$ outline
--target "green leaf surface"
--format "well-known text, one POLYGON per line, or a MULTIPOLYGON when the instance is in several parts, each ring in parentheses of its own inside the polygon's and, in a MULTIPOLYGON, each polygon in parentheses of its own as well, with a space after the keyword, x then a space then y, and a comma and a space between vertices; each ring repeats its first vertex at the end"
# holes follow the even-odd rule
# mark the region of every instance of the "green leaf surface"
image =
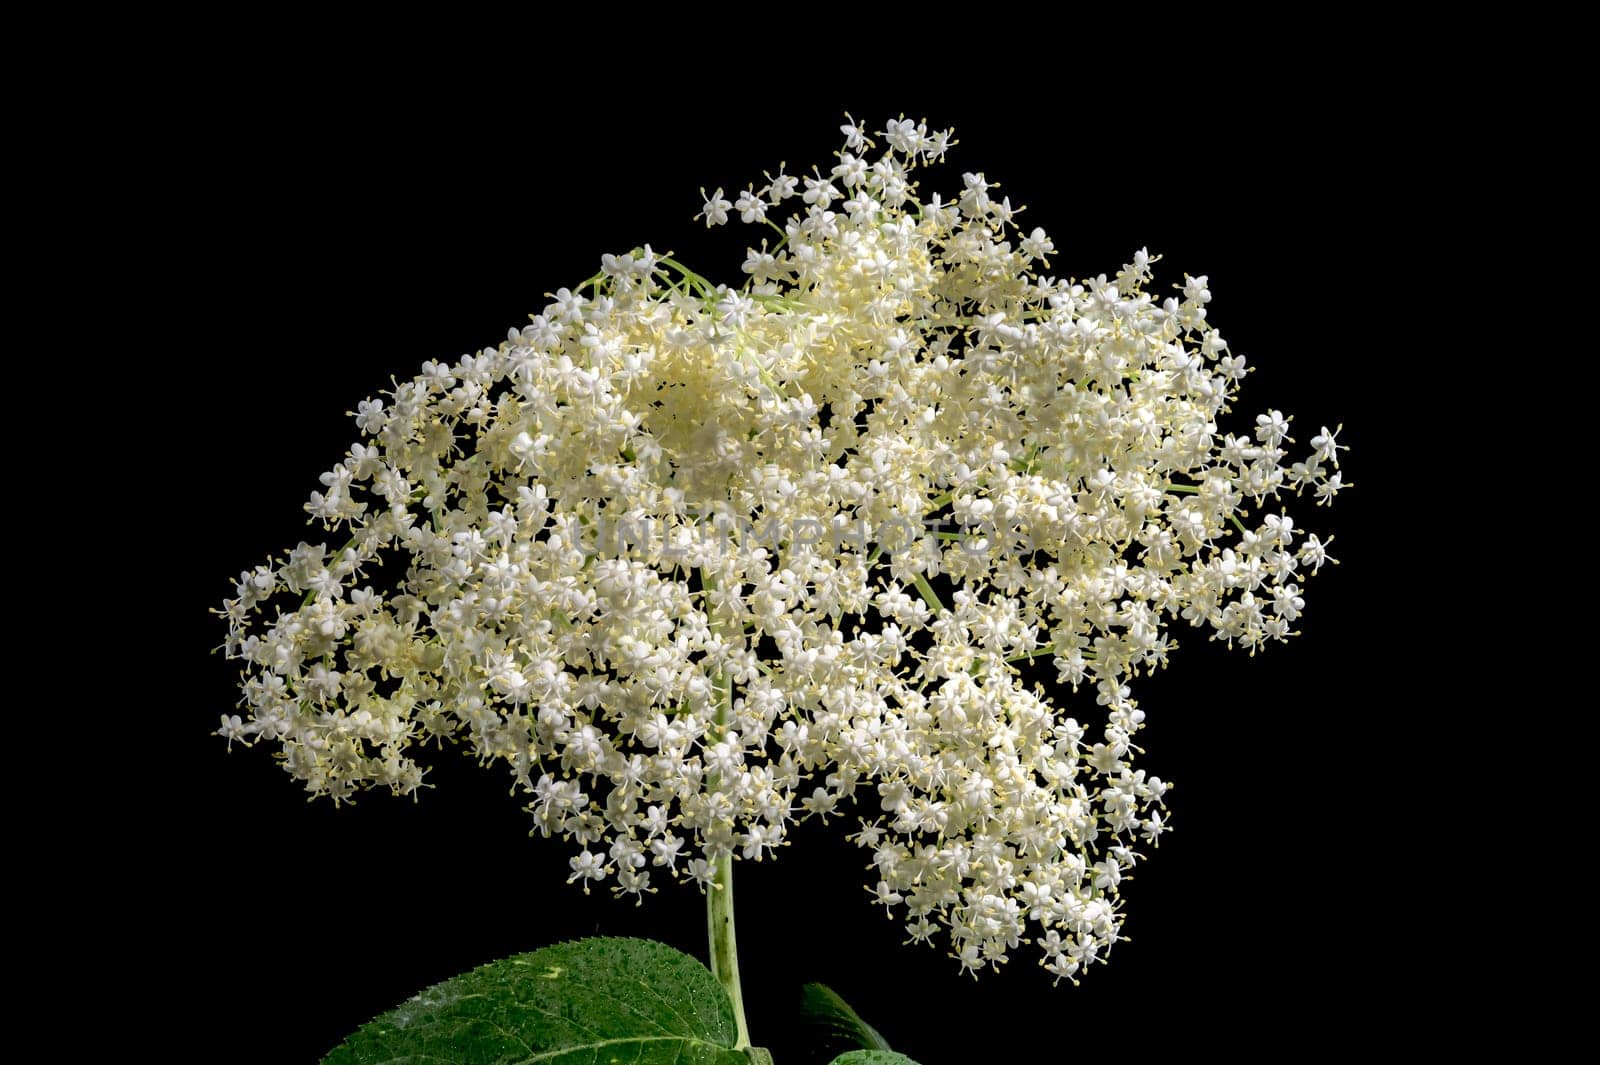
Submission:
POLYGON ((832 989, 821 983, 807 983, 802 989, 801 1014, 811 1026, 826 1033, 835 1044, 874 1050, 890 1050, 889 1043, 832 989))
POLYGON ((832 1061, 831 1065, 918 1065, 912 1059, 896 1052, 885 1050, 853 1050, 842 1055, 832 1061))
POLYGON ((732 1049, 737 1037, 730 1003, 711 973, 694 959, 653 940, 595 938, 557 945, 489 964, 430 988, 358 1030, 324 1059, 324 1065, 750 1065, 745 1051, 732 1049))

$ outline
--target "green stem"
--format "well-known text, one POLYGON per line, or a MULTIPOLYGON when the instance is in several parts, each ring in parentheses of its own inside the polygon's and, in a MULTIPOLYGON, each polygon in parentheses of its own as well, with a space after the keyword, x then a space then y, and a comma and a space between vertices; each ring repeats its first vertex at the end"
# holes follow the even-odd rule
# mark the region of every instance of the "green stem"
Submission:
MULTIPOLYGON (((742 996, 734 919, 732 874, 733 858, 731 852, 715 859, 715 878, 707 893, 707 923, 711 971, 723 988, 733 1007, 737 1038, 734 1050, 751 1047, 742 996)), ((731 710, 732 682, 726 674, 718 674, 715 681, 718 692, 715 720, 715 734, 719 739, 726 734, 731 710)), ((709 784, 714 790, 719 782, 713 777, 709 784)))
POLYGON ((732 873, 733 858, 730 852, 715 861, 715 879, 707 894, 707 917, 712 971, 732 1003, 737 1038, 734 1050, 751 1047, 741 990, 734 919, 732 873))
POLYGON ((927 579, 925 575, 918 573, 913 576, 913 583, 919 593, 934 614, 939 614, 943 612, 944 607, 937 594, 927 579))
POLYGON ((701 290, 702 294, 708 297, 714 293, 716 288, 708 279, 669 256, 661 256, 656 260, 659 264, 675 270, 690 283, 701 290))
MULTIPOLYGON (((711 971, 723 988, 732 1005, 736 1027, 736 1050, 750 1047, 739 973, 733 908, 732 857, 731 852, 714 860, 714 880, 707 890, 707 926, 711 971)), ((726 735, 730 721, 732 700, 732 678, 720 670, 712 679, 717 693, 713 735, 718 741, 726 735)), ((715 577, 708 571, 701 569, 701 582, 705 595, 704 607, 712 633, 720 635, 721 627, 716 617, 712 594, 717 588, 715 577)), ((707 780, 708 791, 716 791, 720 782, 714 775, 707 780)))

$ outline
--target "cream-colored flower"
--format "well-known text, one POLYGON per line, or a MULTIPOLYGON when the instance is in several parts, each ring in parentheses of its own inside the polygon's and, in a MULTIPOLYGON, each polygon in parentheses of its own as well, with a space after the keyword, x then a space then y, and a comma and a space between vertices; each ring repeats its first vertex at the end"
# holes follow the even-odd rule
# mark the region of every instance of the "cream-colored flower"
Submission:
POLYGON ((707 225, 738 217, 781 231, 748 253, 743 289, 715 287, 665 254, 605 255, 600 274, 554 301, 498 347, 423 371, 355 412, 362 438, 322 479, 306 510, 342 535, 245 572, 226 604, 228 654, 243 663, 244 717, 223 717, 221 736, 278 743, 285 768, 312 792, 341 800, 368 786, 412 794, 424 778, 412 752, 432 738, 451 738, 512 772, 540 832, 572 842, 571 880, 642 894, 658 872, 705 883, 709 857, 771 858, 797 816, 856 812, 880 903, 903 908, 914 939, 943 924, 962 967, 996 965, 1028 938, 1051 973, 1070 978, 1106 953, 1120 930, 1117 893, 1141 838, 1154 842, 1167 827, 1157 809, 1168 786, 1131 765, 1144 714, 1130 691, 1136 675, 1166 662, 1177 621, 1251 648, 1288 637, 1327 549, 1282 509, 1284 497, 1307 489, 1324 500, 1340 490, 1335 433, 1323 429, 1307 457, 1286 465, 1290 420, 1272 410, 1243 438, 1217 427, 1245 372, 1208 320, 1209 279, 1188 277, 1169 298, 1148 292, 1155 258, 1142 250, 1117 274, 1072 283, 1032 272, 1057 247, 1043 229, 1016 230, 1013 207, 982 174, 967 174, 953 197, 922 199, 913 175, 951 147, 949 134, 896 118, 880 151, 853 120, 832 169, 704 199, 707 225), (1020 677, 1034 659, 1052 662, 1064 689, 1045 693, 1020 677))

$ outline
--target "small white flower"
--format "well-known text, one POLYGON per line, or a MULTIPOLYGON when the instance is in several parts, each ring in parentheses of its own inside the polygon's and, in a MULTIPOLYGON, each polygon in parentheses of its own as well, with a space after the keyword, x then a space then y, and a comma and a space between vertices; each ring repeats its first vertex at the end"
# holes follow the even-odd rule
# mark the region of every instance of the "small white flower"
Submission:
POLYGON ((1255 436, 1261 443, 1270 448, 1275 448, 1287 438, 1288 420, 1280 411, 1273 410, 1256 418, 1255 436))
POLYGON ((585 892, 588 892, 590 881, 601 881, 607 876, 609 871, 605 864, 604 856, 585 849, 568 861, 572 872, 567 882, 581 881, 585 892))
POLYGON ((741 193, 734 205, 735 209, 739 211, 742 222, 747 224, 756 223, 766 219, 767 203, 753 190, 747 189, 741 193))
POLYGON ((799 182, 798 178, 785 174, 781 168, 777 176, 768 175, 767 197, 770 203, 776 205, 795 195, 799 182))
POLYGON ((723 188, 718 187, 713 194, 706 196, 703 187, 701 193, 704 199, 703 210, 695 217, 703 219, 708 227, 726 224, 728 220, 728 212, 733 207, 732 203, 724 198, 723 188))
POLYGON ((846 123, 840 126, 838 131, 845 136, 845 148, 853 152, 862 150, 866 144, 866 134, 858 124, 846 113, 846 123))
POLYGON ((1043 261, 1056 250, 1054 245, 1043 228, 1036 227, 1031 234, 1021 240, 1020 248, 1023 253, 1031 259, 1043 261))
POLYGON ((239 715, 221 715, 221 724, 216 734, 226 739, 230 748, 233 741, 246 739, 248 732, 239 715))

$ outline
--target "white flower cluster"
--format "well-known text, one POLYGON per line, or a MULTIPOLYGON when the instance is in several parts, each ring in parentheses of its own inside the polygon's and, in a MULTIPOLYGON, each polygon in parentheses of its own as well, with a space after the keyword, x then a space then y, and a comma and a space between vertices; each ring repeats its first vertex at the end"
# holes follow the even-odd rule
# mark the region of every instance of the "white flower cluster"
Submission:
POLYGON ((717 286, 648 247, 614 258, 497 347, 423 370, 355 413, 361 436, 306 505, 315 520, 350 533, 338 547, 307 544, 243 574, 226 605, 228 655, 243 661, 244 717, 224 716, 222 736, 280 744, 284 767, 313 793, 343 800, 365 786, 414 793, 424 778, 412 750, 434 737, 461 740, 484 762, 503 761, 528 797, 537 831, 576 843, 570 879, 641 894, 657 873, 709 882, 715 858, 771 855, 798 816, 857 813, 882 903, 904 909, 914 939, 946 927, 963 968, 999 964, 1027 937, 1051 974, 1071 978, 1119 938, 1118 888, 1143 840, 1158 839, 1165 783, 1130 765, 1141 720, 1129 679, 1165 662, 1179 619, 1251 648, 1289 636, 1303 605, 1299 582, 1330 559, 1278 505, 1279 497, 1309 489, 1325 501, 1341 490, 1335 434, 1324 428, 1298 462, 1287 458, 1288 419, 1273 410, 1241 436, 1217 428, 1247 369, 1207 321, 1208 279, 1191 276, 1167 299, 1147 293, 1153 259, 1141 250, 1115 277, 1072 282, 1041 275, 1055 246, 980 174, 968 173, 953 198, 921 195, 912 174, 946 153, 950 135, 901 118, 883 130, 883 151, 852 121, 833 167, 704 198, 707 225, 737 214, 776 233, 747 254, 743 287, 717 286), (1092 688, 1098 708, 1069 716, 1019 669, 1034 658, 1052 661, 1062 686, 1092 688))

